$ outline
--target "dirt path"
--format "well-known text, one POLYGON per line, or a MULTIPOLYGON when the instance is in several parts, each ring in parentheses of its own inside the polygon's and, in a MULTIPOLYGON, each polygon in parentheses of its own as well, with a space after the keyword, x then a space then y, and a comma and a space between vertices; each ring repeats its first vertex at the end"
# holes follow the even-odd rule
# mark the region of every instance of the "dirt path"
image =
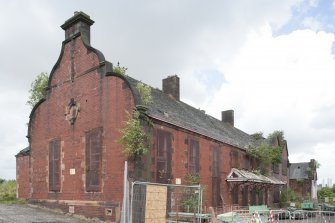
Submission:
POLYGON ((21 205, 11 204, 0 204, 0 223, 58 223, 77 223, 100 222, 98 221, 84 219, 83 217, 74 216, 66 215, 47 209, 32 206, 25 204, 21 205))

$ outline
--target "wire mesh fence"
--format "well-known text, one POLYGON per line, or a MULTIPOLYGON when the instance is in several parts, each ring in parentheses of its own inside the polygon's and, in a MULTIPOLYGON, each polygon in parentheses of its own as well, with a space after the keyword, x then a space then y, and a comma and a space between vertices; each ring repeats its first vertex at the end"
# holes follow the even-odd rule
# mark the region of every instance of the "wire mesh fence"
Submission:
POLYGON ((206 216, 202 215, 202 189, 200 185, 181 185, 163 184, 144 182, 132 182, 131 211, 131 216, 130 218, 132 223, 145 223, 188 222, 201 222, 206 216))
POLYGON ((255 211, 251 213, 247 211, 243 210, 237 210, 230 212, 223 214, 217 215, 215 222, 220 223, 229 223, 227 222, 236 223, 334 223, 335 221, 335 215, 334 217, 335 212, 325 211, 317 211, 295 210, 296 211, 281 210, 259 211, 255 211))

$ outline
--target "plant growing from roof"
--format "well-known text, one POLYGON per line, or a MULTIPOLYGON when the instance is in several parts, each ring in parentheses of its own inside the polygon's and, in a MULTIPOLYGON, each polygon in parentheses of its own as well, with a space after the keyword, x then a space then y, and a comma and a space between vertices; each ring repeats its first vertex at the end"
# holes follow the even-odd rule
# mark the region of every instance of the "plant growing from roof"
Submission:
POLYGON ((271 143, 275 143, 276 139, 277 140, 279 141, 279 145, 281 146, 284 145, 285 138, 284 137, 284 132, 280 130, 277 130, 273 132, 274 133, 269 134, 267 138, 271 143))
POLYGON ((39 74, 31 84, 31 88, 29 91, 30 94, 29 99, 27 102, 27 104, 31 106, 32 109, 41 99, 45 97, 45 90, 47 86, 48 82, 48 79, 49 75, 45 72, 43 72, 39 74))
POLYGON ((125 76, 126 76, 126 72, 128 68, 124 67, 121 67, 119 62, 116 64, 118 65, 113 67, 113 72, 120 75, 125 76))
POLYGON ((269 175, 268 171, 271 164, 278 164, 282 162, 282 146, 284 142, 284 138, 283 131, 276 131, 270 134, 269 134, 268 138, 267 138, 270 143, 275 144, 275 139, 278 138, 279 142, 279 146, 275 146, 267 144, 262 144, 259 146, 254 147, 249 145, 246 151, 249 156, 254 157, 260 161, 260 170, 262 174, 269 175))
POLYGON ((263 132, 257 132, 251 135, 255 140, 263 139, 264 137, 263 136, 263 132))
POLYGON ((149 86, 141 82, 138 82, 136 86, 137 89, 141 97, 143 104, 146 105, 150 104, 152 102, 151 89, 149 86))

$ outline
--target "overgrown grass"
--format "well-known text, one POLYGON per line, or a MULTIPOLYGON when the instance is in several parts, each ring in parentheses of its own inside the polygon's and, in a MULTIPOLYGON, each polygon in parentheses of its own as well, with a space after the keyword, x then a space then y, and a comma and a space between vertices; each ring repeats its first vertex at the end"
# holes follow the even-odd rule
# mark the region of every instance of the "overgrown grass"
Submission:
POLYGON ((20 199, 17 199, 16 196, 16 181, 14 180, 1 180, 0 183, 0 203, 13 203, 18 204, 25 203, 25 201, 20 199))

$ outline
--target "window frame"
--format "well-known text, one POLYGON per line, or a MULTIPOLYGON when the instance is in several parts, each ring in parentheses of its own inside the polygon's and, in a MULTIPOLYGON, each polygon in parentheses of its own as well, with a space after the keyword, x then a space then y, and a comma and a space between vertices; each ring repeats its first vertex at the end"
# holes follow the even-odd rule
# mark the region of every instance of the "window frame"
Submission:
POLYGON ((85 182, 87 192, 100 192, 101 190, 102 163, 102 140, 103 142, 102 135, 103 131, 102 127, 97 127, 99 128, 92 129, 86 132, 85 135, 85 155, 86 161, 85 165, 86 169, 86 184, 85 182))
POLYGON ((191 174, 199 174, 200 170, 200 146, 199 141, 191 138, 187 141, 189 141, 188 160, 188 173, 191 174))
POLYGON ((61 181, 60 183, 61 175, 61 149, 60 140, 56 138, 49 141, 48 145, 49 159, 49 167, 48 165, 49 171, 49 183, 48 181, 49 187, 49 191, 58 192, 60 192, 61 186, 61 181))

